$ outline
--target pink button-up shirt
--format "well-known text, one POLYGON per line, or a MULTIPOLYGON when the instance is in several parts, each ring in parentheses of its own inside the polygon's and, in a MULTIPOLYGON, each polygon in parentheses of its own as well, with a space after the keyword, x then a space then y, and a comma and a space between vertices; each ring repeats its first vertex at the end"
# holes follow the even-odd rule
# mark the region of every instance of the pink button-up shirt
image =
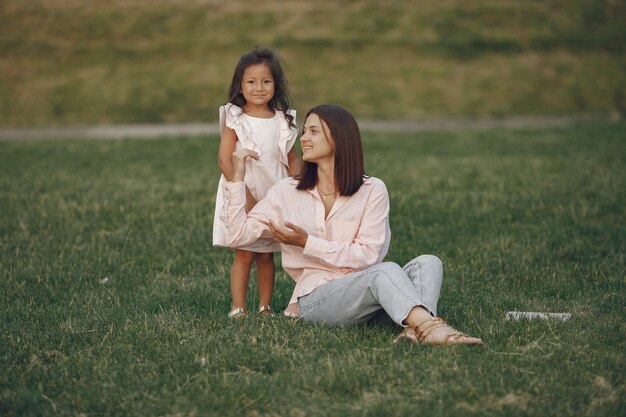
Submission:
POLYGON ((381 262, 387 253, 390 240, 389 213, 389 197, 384 183, 378 178, 368 177, 354 196, 338 196, 326 219, 324 206, 316 190, 302 191, 295 189, 298 182, 292 178, 283 179, 273 186, 262 200, 246 215, 244 207, 246 199, 244 182, 227 182, 223 184, 224 205, 222 220, 227 246, 232 247, 247 246, 260 237, 271 237, 268 220, 283 228, 286 221, 301 227, 309 234, 305 248, 281 244, 283 269, 297 282, 289 304, 295 303, 298 298, 308 294, 321 285, 350 273, 364 269, 381 262))

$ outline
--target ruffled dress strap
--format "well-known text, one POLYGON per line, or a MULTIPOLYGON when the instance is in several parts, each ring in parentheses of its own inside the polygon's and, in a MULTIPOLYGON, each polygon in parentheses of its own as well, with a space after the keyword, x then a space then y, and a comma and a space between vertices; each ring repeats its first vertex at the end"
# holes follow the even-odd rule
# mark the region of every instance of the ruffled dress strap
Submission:
MULTIPOLYGON (((282 111, 277 111, 276 113, 279 123, 279 137, 278 144, 280 152, 280 162, 287 166, 288 166, 288 154, 295 143, 298 133, 298 129, 291 126, 282 111)), ((296 124, 296 110, 290 109, 286 112, 293 116, 293 123, 296 124)))
POLYGON ((238 106, 228 102, 227 104, 219 107, 219 118, 220 134, 222 134, 225 126, 234 130, 241 145, 245 148, 259 152, 260 148, 254 140, 252 133, 252 129, 247 120, 244 116, 243 109, 238 106))

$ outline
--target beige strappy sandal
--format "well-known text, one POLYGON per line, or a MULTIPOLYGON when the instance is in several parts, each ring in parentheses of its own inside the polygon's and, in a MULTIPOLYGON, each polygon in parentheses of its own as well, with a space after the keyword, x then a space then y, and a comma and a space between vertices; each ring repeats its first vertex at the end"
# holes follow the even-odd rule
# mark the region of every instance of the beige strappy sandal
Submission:
POLYGON ((430 345, 464 345, 479 346, 483 344, 481 339, 469 336, 459 331, 450 326, 440 317, 436 317, 426 320, 416 327, 408 327, 404 329, 392 339, 394 344, 402 340, 407 340, 411 342, 430 345), (443 327, 448 327, 452 332, 443 339, 435 342, 430 342, 426 340, 433 330, 443 327))
POLYGON ((245 308, 243 307, 239 307, 231 310, 228 314, 228 318, 240 318, 247 317, 247 312, 245 308))
POLYGON ((258 312, 259 316, 272 316, 273 314, 273 312, 270 305, 261 305, 263 306, 259 306, 259 310, 258 312))

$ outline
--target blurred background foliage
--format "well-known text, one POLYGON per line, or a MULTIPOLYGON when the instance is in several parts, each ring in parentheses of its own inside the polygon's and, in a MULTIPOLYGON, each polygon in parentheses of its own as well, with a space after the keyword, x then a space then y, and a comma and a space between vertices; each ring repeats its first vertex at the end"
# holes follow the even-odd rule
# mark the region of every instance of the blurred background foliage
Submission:
POLYGON ((626 89, 626 6, 625 0, 496 0, 386 1, 382 0, 310 1, 121 0, 2 0, 0 8, 0 127, 88 124, 166 122, 212 122, 217 118, 217 107, 224 102, 237 57, 258 44, 278 51, 287 74, 293 106, 301 112, 321 102, 335 102, 350 108, 359 118, 398 119, 450 116, 501 116, 517 114, 624 113, 626 89))

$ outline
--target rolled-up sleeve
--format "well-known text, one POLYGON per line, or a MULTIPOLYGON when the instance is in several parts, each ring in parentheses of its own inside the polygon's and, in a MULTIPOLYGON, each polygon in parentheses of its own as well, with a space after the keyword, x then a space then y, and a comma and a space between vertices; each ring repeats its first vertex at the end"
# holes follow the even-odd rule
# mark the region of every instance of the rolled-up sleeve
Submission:
POLYGON ((245 182, 225 182, 223 185, 223 209, 221 212, 221 221, 227 247, 239 247, 249 245, 253 243, 268 229, 267 224, 267 215, 263 213, 263 209, 269 206, 267 198, 255 206, 254 216, 246 214, 245 207, 246 199, 245 182))

